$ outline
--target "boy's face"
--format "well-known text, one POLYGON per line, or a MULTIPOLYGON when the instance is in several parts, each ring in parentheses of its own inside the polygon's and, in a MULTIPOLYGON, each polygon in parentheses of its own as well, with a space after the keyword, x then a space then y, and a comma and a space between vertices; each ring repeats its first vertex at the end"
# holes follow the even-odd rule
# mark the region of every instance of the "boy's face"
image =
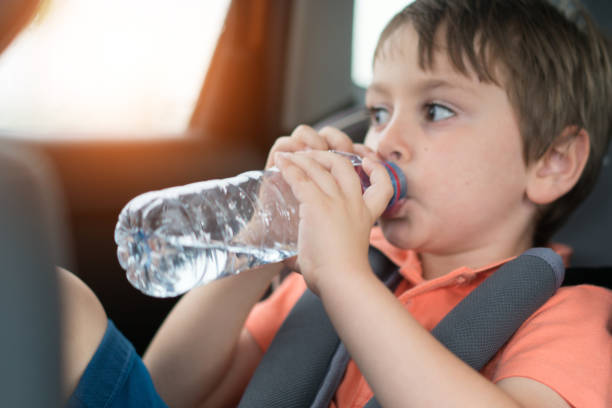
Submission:
POLYGON ((376 151, 382 159, 395 161, 405 172, 407 180, 407 198, 380 222, 387 239, 396 246, 432 253, 454 253, 483 250, 492 245, 531 245, 531 236, 526 232, 536 208, 525 197, 528 170, 524 163, 521 137, 513 109, 504 90, 494 84, 479 82, 475 76, 466 76, 457 72, 444 53, 435 53, 433 69, 424 72, 418 65, 418 36, 410 25, 397 30, 386 42, 382 55, 375 60, 373 81, 366 94, 366 103, 372 114, 372 123, 365 143, 376 151))

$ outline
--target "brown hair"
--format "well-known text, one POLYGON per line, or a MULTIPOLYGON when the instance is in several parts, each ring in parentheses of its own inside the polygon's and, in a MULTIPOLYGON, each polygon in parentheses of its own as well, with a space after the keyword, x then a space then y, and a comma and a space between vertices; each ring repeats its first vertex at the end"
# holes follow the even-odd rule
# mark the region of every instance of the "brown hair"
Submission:
POLYGON ((381 57, 386 40, 401 27, 411 23, 419 37, 419 63, 422 69, 432 69, 434 53, 439 48, 435 41, 440 28, 444 28, 446 51, 453 65, 460 72, 468 76, 467 63, 481 81, 503 85, 518 117, 523 144, 525 162, 530 163, 542 156, 568 126, 586 130, 590 134, 591 153, 580 179, 571 191, 553 203, 540 209, 534 236, 534 245, 544 245, 582 200, 588 195, 595 183, 609 142, 612 122, 612 73, 609 42, 595 27, 587 14, 575 4, 573 17, 563 15, 560 10, 543 0, 417 0, 398 13, 387 25, 380 37, 374 56, 375 60, 381 57), (499 84, 497 67, 502 69, 505 83, 499 84))

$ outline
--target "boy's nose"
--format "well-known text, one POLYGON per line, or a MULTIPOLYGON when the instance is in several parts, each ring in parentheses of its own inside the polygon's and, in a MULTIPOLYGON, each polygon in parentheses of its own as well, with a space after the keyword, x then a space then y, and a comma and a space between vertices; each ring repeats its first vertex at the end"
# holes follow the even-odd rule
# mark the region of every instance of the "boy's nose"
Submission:
POLYGON ((376 148, 377 153, 385 160, 394 162, 407 161, 411 159, 411 152, 406 135, 394 126, 389 126, 379 137, 378 144, 376 148))

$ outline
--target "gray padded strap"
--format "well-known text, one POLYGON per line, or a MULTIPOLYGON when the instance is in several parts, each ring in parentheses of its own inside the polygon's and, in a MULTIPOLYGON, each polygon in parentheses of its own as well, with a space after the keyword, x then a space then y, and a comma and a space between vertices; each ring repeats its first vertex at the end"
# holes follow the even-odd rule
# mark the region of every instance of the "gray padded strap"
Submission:
POLYGON ((310 408, 324 408, 328 407, 337 389, 340 385, 346 369, 350 360, 350 355, 341 341, 333 357, 327 374, 310 408))
MULTIPOLYGON (((475 289, 444 317, 432 331, 433 336, 458 357, 477 371, 481 370, 485 365, 523 323, 529 317, 551 297, 563 280, 564 268, 559 255, 546 248, 534 248, 502 266, 475 289)), ((381 405, 373 398, 366 404, 366 408, 375 408, 381 405)))
POLYGON ((339 343, 339 341, 319 299, 315 294, 307 290, 294 307, 277 333, 273 341, 256 370, 241 400, 239 407, 301 408, 310 406, 327 372, 331 360, 339 343))
MULTIPOLYGON (((340 343, 332 359, 329 370, 313 403, 310 408, 327 408, 341 382, 350 359, 350 356, 344 345, 340 343)), ((390 262, 387 258, 375 249, 371 249, 369 256, 371 265, 379 277, 391 291, 393 291, 402 278, 398 271, 397 267, 390 262), (376 250, 378 254, 372 252, 376 250)))
POLYGON ((523 323, 531 315, 553 295, 563 278, 558 278, 553 267, 563 269, 560 257, 551 250, 546 250, 546 257, 532 255, 531 251, 504 265, 467 296, 433 329, 432 334, 451 351, 474 369, 480 371, 485 365, 523 323), (552 265, 549 259, 555 259, 552 265))
MULTIPOLYGON (((348 356, 340 342, 319 298, 308 289, 295 305, 277 333, 273 341, 256 370, 241 400, 239 407, 262 407, 297 408, 308 407, 315 403, 319 406, 327 406, 331 400, 348 364, 348 356)), ((373 269, 385 282, 391 276, 391 282, 398 282, 398 278, 393 276, 396 268, 381 252, 371 247, 369 257, 373 269)))

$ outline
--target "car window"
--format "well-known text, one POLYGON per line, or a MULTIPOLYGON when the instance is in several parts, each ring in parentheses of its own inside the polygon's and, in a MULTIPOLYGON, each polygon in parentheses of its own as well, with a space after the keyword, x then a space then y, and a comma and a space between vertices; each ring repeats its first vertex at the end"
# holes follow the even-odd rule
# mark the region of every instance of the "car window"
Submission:
POLYGON ((0 131, 44 138, 104 136, 140 135, 148 137, 157 135, 180 134, 186 130, 226 15, 230 0, 203 1, 199 0, 183 0, 176 2, 165 0, 46 0, 37 17, 0 58, 0 131))
POLYGON ((381 0, 377 1, 367 0, 355 0, 354 7, 353 35, 352 54, 352 80, 358 86, 363 88, 367 87, 371 80, 372 72, 372 56, 379 36, 387 22, 398 12, 413 1, 401 0, 381 0))

